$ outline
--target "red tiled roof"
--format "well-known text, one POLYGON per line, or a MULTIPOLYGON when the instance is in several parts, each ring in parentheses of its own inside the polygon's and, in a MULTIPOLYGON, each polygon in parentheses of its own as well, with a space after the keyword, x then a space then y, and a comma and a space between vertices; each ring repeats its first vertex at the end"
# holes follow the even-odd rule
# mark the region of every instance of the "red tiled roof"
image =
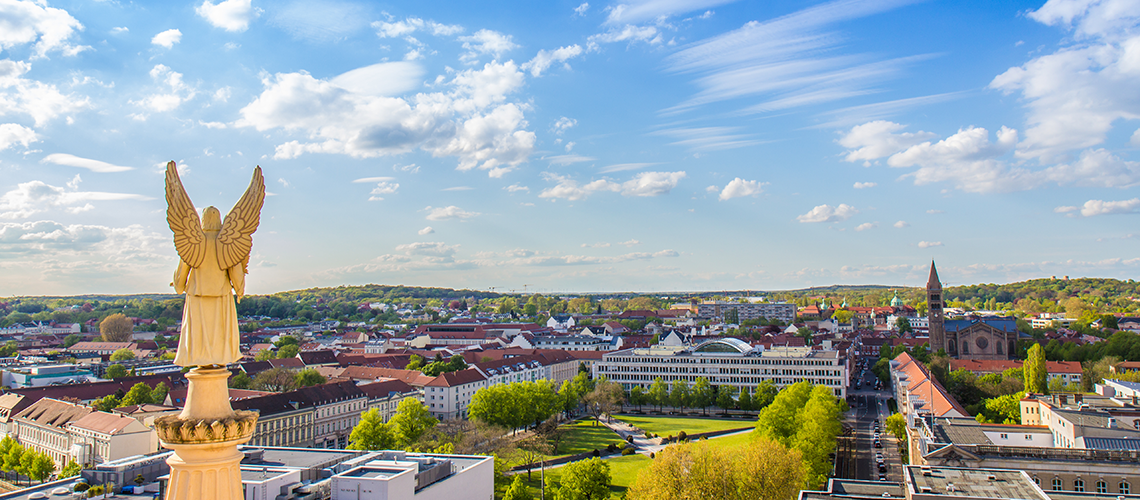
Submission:
POLYGON ((432 381, 427 384, 428 386, 439 387, 454 387, 482 381, 486 379, 479 371, 473 368, 451 372, 443 373, 438 376, 432 381))

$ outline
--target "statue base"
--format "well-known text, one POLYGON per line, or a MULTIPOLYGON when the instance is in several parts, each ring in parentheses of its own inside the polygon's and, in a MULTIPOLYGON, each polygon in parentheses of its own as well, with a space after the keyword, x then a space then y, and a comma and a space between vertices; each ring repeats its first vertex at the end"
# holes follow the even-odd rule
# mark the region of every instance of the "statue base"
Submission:
POLYGON ((246 411, 234 412, 230 406, 226 381, 230 372, 223 368, 195 368, 186 375, 190 381, 185 409, 181 414, 163 416, 155 420, 155 428, 163 446, 175 452, 167 461, 171 468, 170 479, 165 500, 244 500, 239 463, 245 455, 237 449, 238 445, 248 442, 255 430, 258 414, 246 411))

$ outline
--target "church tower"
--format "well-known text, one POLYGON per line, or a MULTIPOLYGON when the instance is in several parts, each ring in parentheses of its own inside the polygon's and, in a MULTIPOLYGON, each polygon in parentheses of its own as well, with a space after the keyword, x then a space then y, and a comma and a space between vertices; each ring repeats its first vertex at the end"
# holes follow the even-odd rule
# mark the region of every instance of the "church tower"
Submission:
POLYGON ((938 349, 944 349, 949 353, 957 350, 947 347, 945 340, 943 309, 942 289, 933 259, 927 285, 927 297, 929 328, 930 347, 933 352, 937 352, 938 349))

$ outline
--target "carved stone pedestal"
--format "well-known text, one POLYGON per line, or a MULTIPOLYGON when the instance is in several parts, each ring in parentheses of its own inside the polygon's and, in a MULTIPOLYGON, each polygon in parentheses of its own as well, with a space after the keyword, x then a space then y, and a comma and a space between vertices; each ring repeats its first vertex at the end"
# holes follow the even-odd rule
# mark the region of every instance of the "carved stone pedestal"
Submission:
POLYGON ((236 447, 252 438, 258 414, 249 411, 234 412, 230 406, 226 381, 230 373, 225 368, 195 368, 186 375, 190 382, 185 409, 181 414, 164 416, 155 420, 155 428, 164 447, 174 450, 174 454, 166 461, 172 468, 165 500, 243 500, 240 466, 243 455, 236 447))

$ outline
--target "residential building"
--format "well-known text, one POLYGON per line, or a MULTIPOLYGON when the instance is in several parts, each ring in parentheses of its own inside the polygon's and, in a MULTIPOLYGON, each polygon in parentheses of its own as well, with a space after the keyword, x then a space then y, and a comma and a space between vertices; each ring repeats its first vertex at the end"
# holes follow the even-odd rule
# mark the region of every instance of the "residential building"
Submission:
MULTIPOLYGON (((950 371, 964 369, 978 375, 991 374, 995 373, 1000 374, 1007 370, 1021 368, 1024 363, 1020 360, 972 360, 950 359, 950 371)), ((1080 362, 1054 361, 1046 361, 1046 368, 1049 383, 1066 385, 1071 384, 1080 384, 1083 374, 1083 369, 1080 362)))
POLYGON ((315 417, 316 407, 301 399, 301 394, 290 392, 265 395, 231 401, 231 407, 236 410, 255 411, 259 415, 253 436, 247 444, 251 446, 278 446, 307 448, 313 446, 316 432, 315 417))
POLYGON ((698 304, 696 318, 700 320, 718 319, 722 321, 729 322, 726 318, 733 315, 736 323, 746 320, 777 320, 787 323, 795 322, 796 312, 796 305, 788 303, 771 303, 767 302, 751 303, 742 303, 719 301, 708 301, 698 304))
POLYGON ((915 419, 931 415, 937 417, 969 417, 970 413, 953 398, 930 373, 928 369, 906 352, 890 361, 891 379, 899 412, 907 418, 908 424, 913 426, 915 419))
POLYGON ((670 384, 675 380, 685 380, 693 384, 697 378, 704 377, 714 386, 727 385, 750 391, 763 381, 769 381, 780 388, 802 381, 831 387, 837 397, 845 398, 848 378, 847 370, 836 351, 816 350, 807 347, 766 349, 762 346, 753 346, 734 337, 706 341, 694 346, 653 346, 604 353, 601 360, 593 365, 594 378, 603 375, 627 388, 637 385, 648 388, 658 376, 670 384))
POLYGON ((475 392, 484 387, 491 385, 487 378, 476 367, 452 372, 442 373, 424 386, 424 402, 433 416, 440 419, 461 418, 466 418, 471 399, 475 392))
POLYGON ((20 412, 9 423, 9 434, 24 446, 32 448, 51 457, 60 469, 72 458, 81 464, 95 464, 128 456, 148 453, 153 451, 151 435, 152 430, 131 417, 97 411, 84 405, 48 398, 42 398, 20 412))
POLYGON ((396 412, 399 405, 404 399, 412 398, 422 402, 423 398, 422 390, 417 389, 400 380, 386 380, 359 384, 358 388, 365 393, 368 398, 368 409, 376 409, 384 422, 389 421, 396 412))
POLYGON ((347 446, 350 433, 360 418, 360 414, 368 409, 369 397, 352 382, 340 382, 303 388, 292 392, 298 395, 299 399, 306 402, 314 409, 313 422, 313 446, 320 448, 343 448, 347 446))

